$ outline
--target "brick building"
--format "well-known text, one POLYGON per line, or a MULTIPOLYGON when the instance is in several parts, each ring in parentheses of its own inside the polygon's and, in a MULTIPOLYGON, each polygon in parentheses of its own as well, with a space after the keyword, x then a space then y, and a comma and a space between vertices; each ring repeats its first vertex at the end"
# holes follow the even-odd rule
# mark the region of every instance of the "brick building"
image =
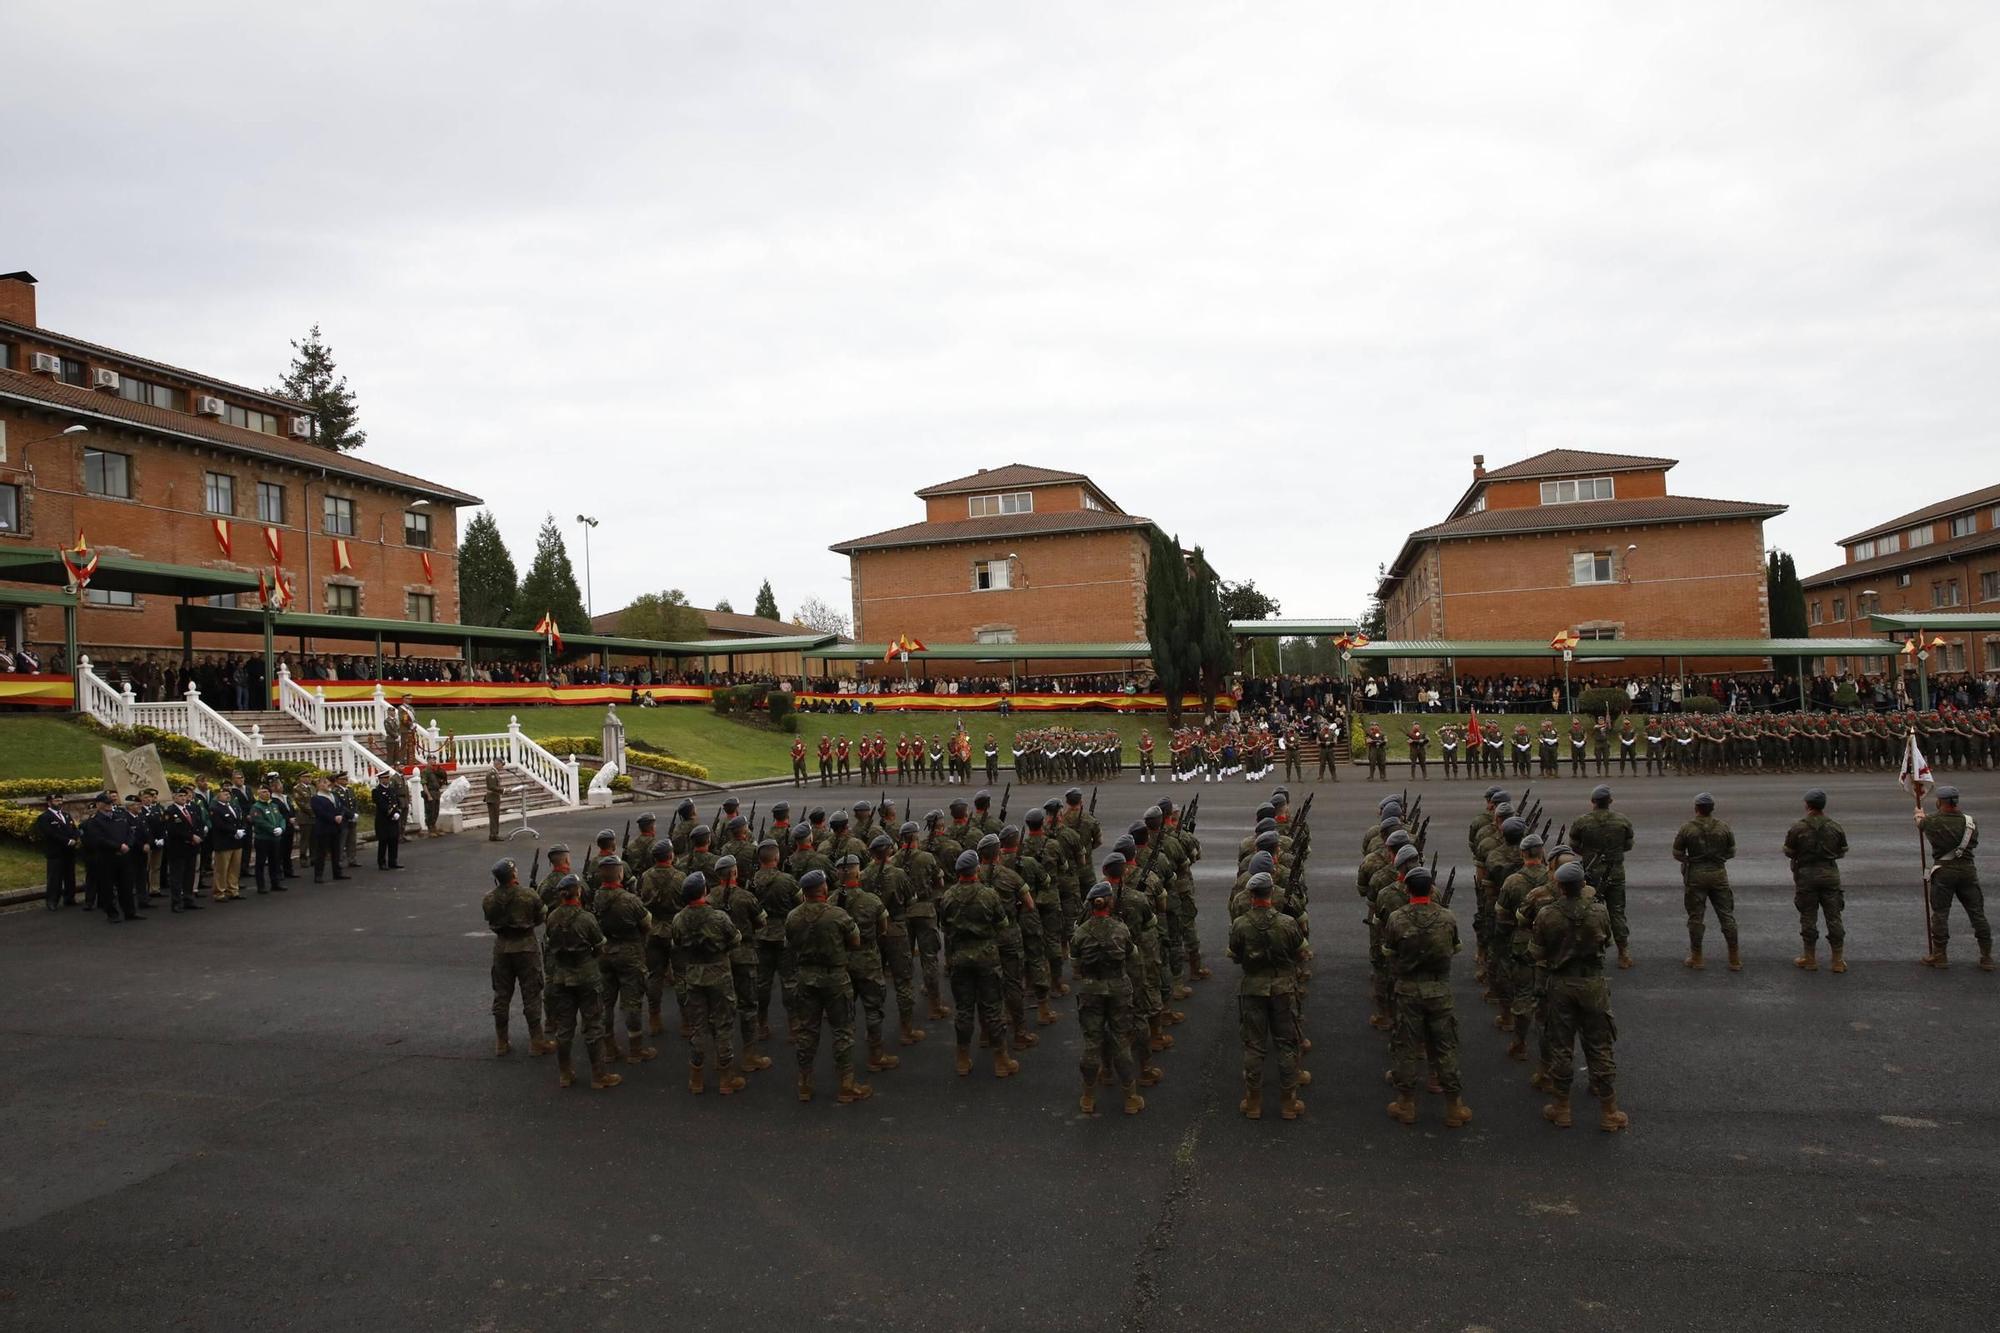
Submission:
MULTIPOLYGON (((1851 637, 1870 634, 1870 614, 2000 611, 2000 486, 1990 486, 1928 505, 1841 539, 1844 563, 1803 578, 1811 637, 1851 637)), ((1983 673, 2000 669, 2000 634, 1946 632, 1930 663, 1931 671, 1983 673)), ((1874 672, 1882 665, 1836 658, 1824 664, 1833 672, 1874 672)))
MULTIPOLYGON (((1410 533, 1379 584, 1388 640, 1547 639, 1566 628, 1587 639, 1768 638, 1763 520, 1784 512, 1783 505, 1671 495, 1666 486, 1673 460, 1557 448, 1489 472, 1476 455, 1471 485, 1441 523, 1410 533)), ((1548 660, 1490 659, 1460 665, 1483 674, 1548 673, 1548 660)), ((1763 669, 1759 660, 1703 661, 1702 669, 1763 669)), ((1435 664, 1412 659, 1394 665, 1412 673, 1437 669, 1435 664)))
MULTIPOLYGON (((696 608, 705 625, 705 637, 719 645, 711 660, 714 670, 788 678, 798 677, 806 669, 804 660, 798 651, 758 651, 756 640, 813 636, 816 632, 809 626, 747 614, 696 608), (722 645, 741 642, 745 647, 742 653, 731 653, 722 645)), ((592 616, 591 632, 612 637, 621 635, 620 622, 627 608, 592 616)), ((699 659, 685 659, 679 669, 692 671, 703 665, 699 659)), ((613 660, 636 663, 637 658, 613 653, 613 660)))
MULTIPOLYGON (((35 278, 19 272, 0 276, 0 551, 65 547, 81 533, 100 554, 255 575, 279 562, 294 583, 294 610, 429 622, 458 620, 456 508, 478 498, 315 443, 307 405, 54 332, 38 325, 35 278), (274 563, 267 539, 279 544, 283 561, 274 563)), ((91 587, 78 614, 78 642, 90 652, 181 647, 174 598, 91 587)), ((64 639, 57 609, 0 606, 0 640, 32 643, 45 659, 64 639)), ((258 645, 240 635, 196 634, 195 648, 249 651, 258 645)))
MULTIPOLYGON (((923 521, 837 543, 829 548, 850 558, 854 638, 864 643, 882 643, 906 635, 927 643, 1094 643, 1142 640, 1145 636, 1144 593, 1151 520, 1126 513, 1084 474, 1012 463, 931 486, 915 493, 926 507, 923 521)), ((1022 663, 1022 670, 1036 674, 1123 668, 1123 663, 1022 663)), ((965 674, 983 674, 977 663, 964 663, 965 674)))

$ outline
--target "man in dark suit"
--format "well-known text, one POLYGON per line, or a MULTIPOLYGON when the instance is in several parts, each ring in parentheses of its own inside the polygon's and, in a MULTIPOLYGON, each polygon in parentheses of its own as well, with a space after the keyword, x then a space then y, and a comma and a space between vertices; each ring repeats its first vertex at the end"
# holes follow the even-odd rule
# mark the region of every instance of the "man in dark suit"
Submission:
POLYGON ((373 831, 377 846, 377 870, 400 869, 399 854, 406 804, 395 773, 391 771, 379 776, 371 792, 374 816, 373 831))
POLYGON ((50 912, 73 904, 76 896, 76 853, 81 841, 78 827, 61 805, 58 793, 51 792, 46 796, 44 809, 39 813, 32 828, 33 837, 42 847, 45 858, 45 906, 50 912))
POLYGON ((342 871, 342 839, 344 815, 328 779, 320 777, 311 803, 313 824, 311 843, 314 883, 323 883, 327 860, 331 857, 333 865, 333 877, 336 881, 348 878, 342 871))
POLYGON ((129 868, 133 847, 127 842, 130 825, 109 792, 100 792, 95 801, 95 811, 80 830, 91 893, 96 906, 104 911, 110 923, 139 919, 129 868))
POLYGON ((165 845, 163 852, 163 876, 167 881, 171 912, 200 910, 200 905, 194 901, 199 858, 206 843, 205 823, 198 819, 198 804, 193 786, 184 786, 176 792, 174 802, 164 809, 165 845))
POLYGON ((121 868, 121 874, 133 891, 136 902, 142 903, 166 891, 164 806, 156 802, 157 789, 146 788, 143 799, 139 794, 128 794, 120 814, 125 826, 124 841, 130 849, 121 868))

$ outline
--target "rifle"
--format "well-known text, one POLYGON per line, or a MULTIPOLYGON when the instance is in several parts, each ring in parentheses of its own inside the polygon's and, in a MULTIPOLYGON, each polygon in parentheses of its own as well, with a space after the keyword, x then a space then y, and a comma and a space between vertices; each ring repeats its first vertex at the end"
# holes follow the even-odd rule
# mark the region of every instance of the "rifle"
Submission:
POLYGON ((1565 844, 1568 827, 1566 822, 1559 830, 1556 837, 1554 845, 1565 844))
POLYGON ((1523 810, 1527 808, 1528 800, 1532 792, 1532 784, 1529 784, 1524 790, 1521 798, 1516 806, 1517 810, 1523 810))
POLYGON ((1098 787, 1094 785, 1088 810, 1089 815, 1094 816, 1095 809, 1098 798, 1098 787))
POLYGON ((719 832, 723 813, 723 808, 719 805, 715 814, 712 819, 710 829, 712 842, 719 832))
POLYGON ((1187 833, 1193 833, 1195 829, 1195 822, 1197 817, 1201 794, 1198 794, 1189 804, 1181 822, 1181 826, 1187 833))
POLYGON ((1434 874, 1438 858, 1437 853, 1433 851, 1429 868, 1434 878, 1434 874))
POLYGON ((761 846, 764 840, 765 828, 765 820, 760 819, 757 829, 756 840, 757 844, 761 846))
POLYGON ((631 841, 631 828, 632 822, 629 817, 625 826, 623 839, 620 844, 620 849, 621 855, 629 849, 631 841))
POLYGON ((1428 828, 1432 817, 1426 816, 1421 823, 1413 840, 1414 844, 1418 846, 1420 850, 1425 846, 1428 828))
POLYGON ((910 819, 912 807, 910 797, 906 795, 906 799, 903 814, 903 822, 908 823, 910 819))
POLYGON ((1409 807, 1408 789, 1407 785, 1402 791, 1399 803, 1400 808, 1408 811, 1409 807))
POLYGON ((749 814, 746 818, 746 828, 751 820, 755 820, 757 817, 758 806, 760 802, 757 800, 753 800, 753 805, 749 814))
POLYGON ((1455 865, 1448 876, 1447 883, 1439 905, 1449 909, 1455 890, 1455 880, 1457 867, 1455 865))
POLYGON ((1003 793, 999 816, 1000 822, 1004 825, 1006 821, 1008 807, 1011 794, 1011 779, 1003 793))
POLYGON ((539 866, 542 850, 538 842, 533 857, 528 882, 532 886, 538 878, 539 866))

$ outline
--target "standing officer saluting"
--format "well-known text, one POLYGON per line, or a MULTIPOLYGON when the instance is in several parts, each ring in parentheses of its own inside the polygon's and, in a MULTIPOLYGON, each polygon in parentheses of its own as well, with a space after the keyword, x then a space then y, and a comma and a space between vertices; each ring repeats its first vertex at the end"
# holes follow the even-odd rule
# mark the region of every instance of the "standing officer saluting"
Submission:
POLYGON ((1816 953, 1818 918, 1823 911, 1827 938, 1831 951, 1831 972, 1845 973, 1843 914, 1844 900, 1837 861, 1849 851, 1843 827, 1825 815, 1827 793, 1815 787, 1804 794, 1805 814, 1786 834, 1783 848, 1792 865, 1803 950, 1794 961, 1795 967, 1809 971, 1818 969, 1816 953))
POLYGON ((1977 823, 1959 811, 1959 790, 1948 785, 1936 788, 1937 811, 1927 816, 1920 808, 1914 815, 1924 838, 1928 841, 1933 860, 1929 881, 1933 952, 1920 960, 1926 965, 1942 970, 1947 966, 1946 953, 1950 905, 1955 897, 1964 908, 1980 949, 1979 968, 1993 972, 1992 936, 1973 859, 1978 842, 1977 823))

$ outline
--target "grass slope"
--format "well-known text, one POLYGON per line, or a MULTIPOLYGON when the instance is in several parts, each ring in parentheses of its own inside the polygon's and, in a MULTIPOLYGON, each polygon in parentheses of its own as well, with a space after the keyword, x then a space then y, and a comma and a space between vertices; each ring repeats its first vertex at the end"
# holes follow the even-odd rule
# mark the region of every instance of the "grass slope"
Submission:
POLYGON ((0 778, 86 778, 85 787, 100 784, 102 767, 99 737, 64 716, 22 713, 0 716, 0 778))

